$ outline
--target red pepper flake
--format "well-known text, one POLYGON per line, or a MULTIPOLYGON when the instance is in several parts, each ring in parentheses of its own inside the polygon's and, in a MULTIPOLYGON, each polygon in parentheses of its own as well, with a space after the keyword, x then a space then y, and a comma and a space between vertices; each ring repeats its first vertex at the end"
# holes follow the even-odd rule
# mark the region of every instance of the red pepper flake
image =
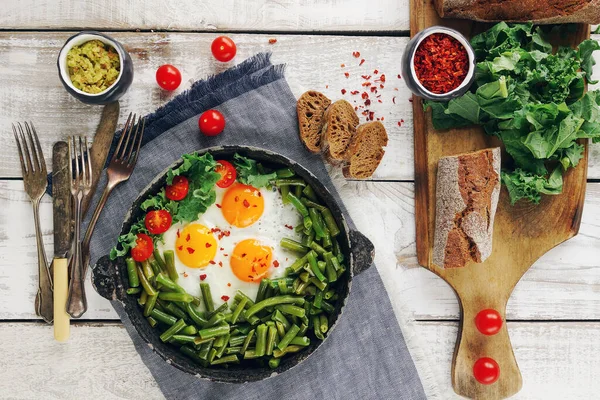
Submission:
POLYGON ((359 66, 362 66, 365 61, 365 59, 361 59, 360 64, 359 62, 359 66))
POLYGON ((386 77, 385 74, 382 74, 379 79, 381 82, 385 82, 386 81, 386 77))
POLYGON ((255 193, 259 198, 263 196, 262 195, 260 191, 256 191, 255 193))
POLYGON ((379 72, 376 68, 373 73, 374 74, 378 74, 379 72))
POLYGON ((216 204, 216 206, 220 209, 223 207, 219 204, 216 204))
POLYGON ((182 246, 178 246, 178 250, 181 251, 183 250, 183 246, 181 245, 182 246))
POLYGON ((250 206, 250 204, 247 199, 244 199, 243 201, 243 205, 245 208, 249 208, 250 206))
POLYGON ((189 275, 185 272, 183 272, 184 279, 185 278, 189 277, 187 276, 189 275))
POLYGON ((351 54, 356 58, 359 58, 360 56, 360 52, 356 51, 351 54))
POLYGON ((345 64, 341 64, 341 66, 340 64, 341 68, 345 68, 345 64))
POLYGON ((230 287, 231 287, 231 283, 227 283, 227 286, 230 287))
POLYGON ((226 257, 229 255, 227 254, 222 254, 226 257))
POLYGON ((283 225, 288 229, 293 230, 294 229, 292 225, 285 224, 287 225, 283 225))
POLYGON ((235 202, 239 202, 239 196, 235 196, 234 200, 235 202))
POLYGON ((190 234, 188 233, 185 240, 187 241, 185 242, 189 242, 191 238, 190 234))
POLYGON ((346 89, 341 89, 342 96, 343 95, 346 93, 346 89))
MULTIPOLYGON (((370 99, 366 99, 364 103, 366 105, 364 106, 369 106, 371 104, 371 100, 370 99)), ((381 100, 378 101, 381 102, 381 100)))
POLYGON ((180 235, 180 232, 178 228, 177 232, 177 236, 179 239, 180 235))
POLYGON ((278 268, 280 264, 278 264, 280 263, 276 260, 273 261, 273 266, 276 268, 278 268))
POLYGON ((354 108, 356 112, 358 109, 358 107, 356 105, 355 108, 354 108))
POLYGON ((384 120, 384 116, 382 116, 381 119, 382 122, 384 120))
POLYGON ((377 88, 374 86, 373 85, 370 89, 371 92, 373 93, 377 92, 377 88))
POLYGON ((398 79, 401 79, 401 75, 399 73, 397 76, 398 79))
POLYGON ((382 100, 380 99, 378 99, 378 103, 382 103, 382 100))
POLYGON ((275 44, 277 41, 278 40, 273 38, 268 40, 269 44, 275 44))
POLYGON ((195 251, 196 250, 190 247, 187 247, 186 250, 187 250, 189 254, 193 254, 195 251))
POLYGON ((350 78, 349 77, 350 74, 347 72, 344 73, 344 74, 346 78, 350 78))
POLYGON ((205 274, 201 274, 199 277, 200 280, 203 281, 206 279, 207 275, 205 274))
POLYGON ((229 300, 229 296, 224 295, 220 298, 224 301, 227 302, 229 300))
POLYGON ((403 123, 405 122, 403 119, 399 120, 403 123))
POLYGON ((361 75, 361 77, 365 80, 369 80, 371 77, 371 75, 361 75))
POLYGON ((421 42, 415 53, 414 60, 414 68, 418 79, 425 88, 433 93, 440 94, 447 93, 457 88, 464 80, 468 72, 468 55, 463 45, 456 39, 446 34, 440 33, 435 33, 430 35, 421 42))
POLYGON ((222 261, 218 261, 220 262, 218 263, 221 268, 223 267, 223 265, 222 261))
POLYGON ((361 86, 366 87, 371 86, 371 83, 369 82, 365 82, 361 84, 363 85, 361 86))
POLYGON ((356 95, 360 93, 360 91, 356 90, 355 90, 351 92, 352 95, 356 95))
POLYGON ((246 253, 242 253, 241 257, 244 258, 245 258, 247 254, 246 253))
POLYGON ((209 264, 214 265, 217 263, 213 260, 211 260, 210 259, 209 264))
POLYGON ((393 104, 396 104, 396 100, 395 102, 396 97, 395 95, 392 99, 393 104))
POLYGON ((225 249, 221 247, 220 250, 221 251, 223 251, 225 249))
POLYGON ((208 248, 212 247, 212 244, 211 244, 207 242, 205 245, 206 248, 208 248))
POLYGON ((368 93, 367 92, 363 92, 361 96, 363 99, 368 99, 369 97, 368 93))
POLYGON ((325 88, 328 89, 329 87, 329 85, 326 85, 325 88))
POLYGON ((369 112, 369 117, 368 117, 370 121, 373 121, 374 117, 374 112, 372 111, 369 112))

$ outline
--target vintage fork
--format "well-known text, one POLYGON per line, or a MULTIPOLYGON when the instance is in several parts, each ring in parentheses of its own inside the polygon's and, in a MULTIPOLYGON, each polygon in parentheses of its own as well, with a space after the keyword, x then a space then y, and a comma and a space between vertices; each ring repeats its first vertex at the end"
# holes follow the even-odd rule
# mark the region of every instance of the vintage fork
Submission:
POLYGON ((35 302, 36 314, 42 317, 46 322, 51 323, 53 320, 53 292, 52 279, 46 257, 40 225, 39 216, 39 205, 47 187, 47 172, 45 162, 39 140, 35 129, 32 123, 24 122, 25 128, 18 122, 16 126, 12 124, 13 131, 19 153, 25 190, 32 201, 38 254, 38 272, 39 276, 38 289, 35 302))
POLYGON ((69 286, 69 295, 67 301, 66 312, 74 318, 78 318, 86 312, 87 308, 87 303, 85 292, 82 257, 80 237, 81 213, 81 206, 83 198, 89 194, 92 186, 92 172, 91 157, 89 153, 87 138, 79 136, 73 136, 68 140, 70 161, 69 164, 69 171, 71 179, 70 189, 74 202, 75 225, 74 240, 74 251, 72 257, 69 286))
POLYGON ((124 127, 120 138, 114 153, 109 163, 107 170, 107 184, 90 220, 82 245, 82 251, 84 256, 83 271, 84 277, 89 263, 89 245, 97 221, 109 196, 114 188, 119 184, 128 180, 132 173, 136 164, 143 136, 145 125, 145 121, 143 117, 137 117, 136 114, 130 113, 124 127))

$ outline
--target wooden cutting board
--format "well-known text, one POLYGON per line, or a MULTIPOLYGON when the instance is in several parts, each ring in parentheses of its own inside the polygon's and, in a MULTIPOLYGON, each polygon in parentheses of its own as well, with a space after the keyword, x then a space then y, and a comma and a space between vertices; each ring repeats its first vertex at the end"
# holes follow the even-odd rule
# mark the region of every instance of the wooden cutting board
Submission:
MULTIPOLYGON (((478 312, 485 309, 496 309, 505 321, 506 304, 516 284, 535 261, 550 249, 576 235, 580 225, 586 186, 588 155, 587 140, 584 156, 577 167, 565 173, 563 194, 555 196, 543 196, 540 205, 522 201, 511 207, 506 187, 502 188, 495 221, 492 254, 484 263, 469 265, 463 268, 441 269, 432 264, 432 253, 434 233, 437 163, 442 157, 501 145, 500 141, 486 135, 480 127, 474 127, 437 131, 432 126, 430 112, 423 112, 421 98, 413 96, 414 125, 416 234, 417 255, 419 263, 445 280, 457 294, 461 310, 461 319, 452 368, 452 385, 457 394, 473 399, 499 399, 508 397, 518 392, 522 386, 522 379, 512 348, 505 322, 497 335, 485 336, 477 330, 474 321, 478 312), (494 383, 487 385, 481 384, 474 378, 473 367, 476 361, 483 357, 490 357, 498 363, 500 371, 499 379, 494 383)), ((425 28, 435 25, 443 25, 456 29, 468 37, 485 30, 492 25, 463 20, 441 19, 436 13, 432 0, 411 0, 411 36, 425 28)), ((590 35, 589 25, 577 25, 576 29, 559 44, 576 46, 590 35)))

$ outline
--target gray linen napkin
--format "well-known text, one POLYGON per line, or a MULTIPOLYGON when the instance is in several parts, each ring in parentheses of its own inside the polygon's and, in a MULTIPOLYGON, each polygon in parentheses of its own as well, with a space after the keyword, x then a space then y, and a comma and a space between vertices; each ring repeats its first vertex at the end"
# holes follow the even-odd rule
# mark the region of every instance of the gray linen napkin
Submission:
MULTIPOLYGON (((119 234, 126 212, 141 190, 157 175, 183 154, 216 145, 241 144, 265 148, 286 155, 311 170, 335 196, 339 199, 320 156, 311 154, 304 149, 298 138, 295 99, 283 75, 283 66, 272 66, 268 54, 259 54, 234 68, 207 80, 198 82, 189 90, 148 117, 144 144, 135 170, 129 181, 119 187, 108 201, 96 228, 91 245, 92 262, 109 252, 119 234), (216 108, 226 116, 226 130, 218 137, 205 137, 198 132, 198 115, 208 108, 216 108)), ((417 372, 404 340, 387 294, 376 268, 372 267, 355 278, 349 300, 340 321, 328 339, 312 356, 295 368, 277 376, 260 382, 241 384, 222 384, 199 379, 170 366, 150 349, 137 334, 119 302, 112 302, 143 361, 149 369, 167 399, 253 399, 268 400, 291 399, 424 399, 425 395, 417 372)), ((104 174, 99 187, 107 182, 104 174)), ((98 191, 92 203, 98 203, 98 191)))

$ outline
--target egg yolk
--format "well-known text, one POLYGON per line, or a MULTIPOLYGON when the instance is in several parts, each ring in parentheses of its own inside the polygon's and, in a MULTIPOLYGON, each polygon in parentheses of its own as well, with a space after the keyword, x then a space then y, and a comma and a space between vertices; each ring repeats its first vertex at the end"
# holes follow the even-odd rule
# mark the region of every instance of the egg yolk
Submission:
POLYGON ((245 282, 254 282, 258 283, 263 277, 267 276, 268 271, 272 261, 272 248, 262 245, 258 240, 252 239, 247 239, 238 243, 234 249, 230 260, 230 264, 232 271, 236 277, 245 282))
POLYGON ((222 202, 221 209, 224 217, 228 223, 234 226, 242 228, 249 226, 256 222, 261 216, 264 210, 264 200, 260 191, 252 186, 240 184, 235 184, 225 192, 222 202))
POLYGON ((185 265, 191 268, 202 268, 207 266, 215 257, 217 249, 217 242, 209 228, 203 225, 195 223, 188 225, 182 230, 177 232, 177 237, 175 245, 177 255, 180 261, 185 265))

